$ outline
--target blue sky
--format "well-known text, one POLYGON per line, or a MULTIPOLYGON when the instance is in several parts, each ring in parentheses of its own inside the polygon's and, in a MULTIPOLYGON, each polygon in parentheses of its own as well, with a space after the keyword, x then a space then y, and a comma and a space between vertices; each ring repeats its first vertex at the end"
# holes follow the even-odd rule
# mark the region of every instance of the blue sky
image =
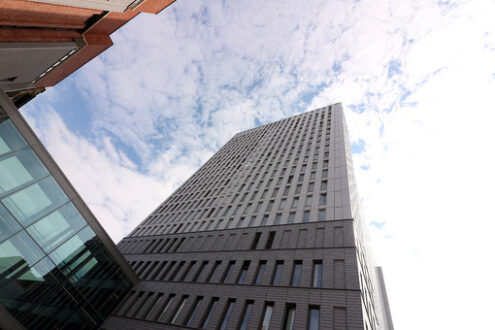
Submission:
POLYGON ((232 2, 179 0, 158 15, 142 14, 111 36, 115 45, 55 87, 50 88, 21 110, 66 174, 115 241, 120 240, 203 163, 236 132, 329 104, 343 102, 350 132, 354 163, 364 217, 370 224, 370 233, 377 260, 384 268, 394 320, 398 329, 482 329, 491 326, 492 297, 495 293, 492 234, 495 228, 492 204, 495 162, 493 153, 495 94, 495 4, 491 1, 275 1, 238 1, 232 2))

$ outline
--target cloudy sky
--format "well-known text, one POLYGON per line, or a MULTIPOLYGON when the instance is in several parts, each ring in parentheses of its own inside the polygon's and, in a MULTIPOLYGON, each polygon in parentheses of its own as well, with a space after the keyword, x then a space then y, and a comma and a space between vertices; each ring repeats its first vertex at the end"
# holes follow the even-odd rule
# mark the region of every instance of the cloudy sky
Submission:
POLYGON ((375 0, 349 1, 203 1, 180 0, 158 15, 143 14, 112 35, 115 45, 76 73, 25 106, 22 110, 51 153, 116 243, 132 229, 236 132, 329 104, 342 102, 350 131, 354 160, 364 216, 369 223, 377 262, 383 266, 396 329, 493 329, 493 307, 495 268, 493 189, 495 185, 494 124, 495 114, 495 3, 491 1, 393 1, 375 0))

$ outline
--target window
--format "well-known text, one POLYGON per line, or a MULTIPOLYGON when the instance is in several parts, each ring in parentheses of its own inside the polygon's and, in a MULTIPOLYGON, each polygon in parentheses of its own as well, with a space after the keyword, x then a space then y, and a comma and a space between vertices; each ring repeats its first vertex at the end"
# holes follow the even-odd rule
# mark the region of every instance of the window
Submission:
POLYGON ((310 207, 312 204, 312 196, 310 195, 311 196, 307 196, 306 201, 306 206, 310 207))
POLYGON ((173 281, 180 271, 184 265, 185 263, 185 261, 181 261, 177 266, 175 270, 174 270, 169 278, 169 281, 173 281))
POLYGON ((215 275, 219 265, 221 264, 221 261, 216 261, 213 266, 205 281, 206 282, 208 283, 215 275))
POLYGON ((303 185, 297 185, 296 187, 295 194, 300 194, 302 186, 303 185))
POLYGON ((182 275, 180 279, 180 281, 184 281, 187 276, 191 270, 192 268, 196 263, 196 261, 191 261, 190 263, 182 275))
POLYGON ((290 224, 294 223, 295 219, 295 212, 291 212, 289 215, 289 219, 288 223, 290 224))
POLYGON ((287 304, 286 307, 286 314, 285 321, 284 330, 293 330, 294 328, 295 310, 296 306, 293 304, 287 304))
POLYGON ((285 208, 286 203, 286 199, 282 199, 279 205, 279 209, 282 210, 285 208))
POLYGON ((261 236, 261 232, 257 232, 255 235, 254 239, 251 246, 251 250, 255 250, 256 249, 261 236))
POLYGON ((218 304, 219 298, 217 297, 213 297, 208 308, 204 318, 203 319, 201 323, 201 328, 206 328, 215 310, 216 305, 218 304))
POLYGON ((195 315, 199 309, 200 306, 203 298, 202 296, 198 296, 195 301, 193 306, 191 309, 184 325, 189 326, 194 318, 195 315))
POLYGON ((244 261, 240 272, 237 280, 237 284, 243 284, 247 273, 249 268, 250 262, 251 261, 244 261))
POLYGON ((309 222, 310 218, 310 211, 305 211, 303 214, 303 222, 309 222))
POLYGON ((241 330, 246 330, 248 325, 249 320, 253 307, 254 303, 255 302, 251 300, 247 300, 246 303, 244 310, 242 319, 241 324, 239 328, 241 330))
POLYGON ((254 280, 253 284, 260 285, 262 281, 263 276, 266 265, 266 261, 262 260, 261 262, 260 260, 258 267, 257 274, 254 280))
POLYGON ((292 204, 292 208, 297 208, 298 206, 299 199, 297 197, 295 198, 294 199, 292 204))
POLYGON ((261 208, 262 202, 259 202, 256 207, 255 211, 256 213, 259 212, 260 208, 261 208))
POLYGON ((170 323, 173 324, 176 322, 181 312, 187 301, 188 297, 187 295, 184 295, 182 298, 179 306, 174 313, 171 319, 170 323))
POLYGON ((235 305, 235 299, 229 299, 224 313, 222 318, 222 322, 220 328, 220 330, 223 330, 227 329, 227 326, 231 315, 235 305))
POLYGON ((232 272, 235 262, 236 261, 230 261, 229 264, 228 264, 222 280, 221 282, 223 283, 227 283, 232 272))
POLYGON ((271 247, 272 247, 276 232, 274 231, 270 231, 269 236, 267 241, 266 246, 265 248, 267 249, 271 249, 271 247))
POLYGON ((320 194, 320 205, 326 205, 327 200, 326 197, 327 196, 326 193, 322 193, 324 194, 320 194))
POLYGON ((273 274, 272 283, 272 285, 276 286, 279 285, 284 263, 282 260, 277 260, 275 266, 275 270, 273 274))
POLYGON ((277 215, 276 213, 275 222, 274 224, 277 225, 280 223, 281 218, 281 214, 278 213, 277 215))
POLYGON ((309 321, 308 330, 319 330, 319 315, 320 309, 319 311, 319 306, 310 306, 309 311, 309 321))
POLYGON ((314 261, 313 262, 313 277, 312 286, 315 287, 319 288, 321 287, 322 279, 322 260, 316 260, 314 261))
POLYGON ((200 276, 203 270, 208 263, 208 261, 203 261, 199 268, 195 274, 192 280, 194 282, 196 282, 200 276))
POLYGON ((270 323, 273 310, 274 303, 272 302, 268 302, 265 304, 264 313, 264 314, 261 326, 261 330, 268 330, 269 328, 270 323))
POLYGON ((302 261, 300 260, 296 260, 295 262, 294 260, 294 265, 291 284, 293 286, 298 286, 300 285, 300 281, 302 268, 302 261))
POLYGON ((322 180, 320 190, 324 191, 327 190, 327 185, 328 183, 326 179, 324 180, 322 180))
POLYGON ((262 221, 261 226, 267 225, 266 224, 269 216, 268 215, 264 215, 262 221))
POLYGON ((314 190, 314 183, 309 183, 308 188, 308 192, 313 192, 314 190))
POLYGON ((326 210, 324 209, 320 209, 319 212, 318 220, 321 221, 325 221, 326 219, 326 210))
MULTIPOLYGON (((27 226, 29 225, 41 217, 51 212, 68 201, 67 197, 52 177, 49 176, 41 180, 34 184, 32 184, 3 198, 2 201, 4 205, 10 212, 22 225, 27 226)), ((9 191, 11 186, 4 184, 5 190, 9 191)), ((15 180, 9 177, 6 181, 9 182, 15 180)), ((11 175, 10 171, 6 174, 11 175)), ((4 188, 0 189, 4 192, 4 188)))
POLYGON ((171 271, 176 264, 177 263, 176 261, 172 261, 168 266, 168 267, 164 273, 162 275, 160 279, 160 280, 164 280, 169 272, 171 271))
POLYGON ((171 294, 169 297, 167 302, 158 317, 157 320, 159 320, 165 315, 168 310, 168 309, 172 304, 173 300, 174 302, 175 294, 171 294))

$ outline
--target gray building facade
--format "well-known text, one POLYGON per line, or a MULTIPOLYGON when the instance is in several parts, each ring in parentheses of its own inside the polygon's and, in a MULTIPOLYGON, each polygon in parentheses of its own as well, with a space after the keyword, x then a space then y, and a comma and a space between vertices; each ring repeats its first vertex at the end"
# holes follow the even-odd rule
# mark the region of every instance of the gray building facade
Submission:
POLYGON ((383 306, 375 279, 375 271, 368 259, 363 225, 360 216, 349 141, 341 104, 336 104, 238 133, 118 245, 124 257, 141 279, 103 324, 102 329, 175 329, 184 328, 231 329, 387 329, 387 322, 382 321, 383 306))

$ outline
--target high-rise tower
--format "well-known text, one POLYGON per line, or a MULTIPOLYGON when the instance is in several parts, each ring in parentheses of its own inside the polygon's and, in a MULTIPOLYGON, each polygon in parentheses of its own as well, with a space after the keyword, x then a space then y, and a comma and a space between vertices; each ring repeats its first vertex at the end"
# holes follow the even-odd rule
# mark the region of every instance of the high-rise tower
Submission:
POLYGON ((141 280, 102 326, 106 329, 150 329, 183 327, 217 329, 371 329, 386 328, 386 322, 380 322, 380 306, 372 268, 368 260, 358 204, 349 142, 341 104, 336 104, 238 133, 118 245, 121 251, 141 280))

